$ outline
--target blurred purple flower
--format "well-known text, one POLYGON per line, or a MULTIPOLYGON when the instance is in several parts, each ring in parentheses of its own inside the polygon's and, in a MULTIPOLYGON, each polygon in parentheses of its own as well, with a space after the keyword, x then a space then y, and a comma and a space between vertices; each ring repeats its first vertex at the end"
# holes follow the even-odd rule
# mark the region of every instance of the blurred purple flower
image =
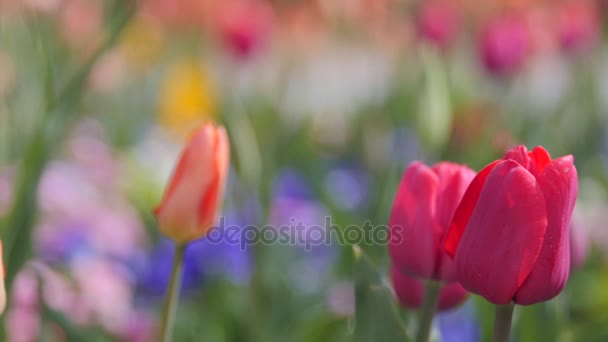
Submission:
POLYGON ((293 288, 302 293, 311 293, 317 291, 328 276, 332 263, 336 256, 336 250, 334 245, 337 240, 334 236, 328 245, 327 240, 328 234, 333 234, 331 229, 339 229, 327 225, 333 223, 326 208, 320 203, 314 200, 313 193, 303 177, 296 171, 292 169, 286 169, 281 172, 277 178, 269 221, 270 225, 276 229, 282 236, 289 236, 289 245, 295 248, 296 255, 294 260, 289 263, 287 278, 293 288), (288 229, 287 235, 281 231, 288 229))
MULTIPOLYGON (((173 258, 175 251, 175 244, 170 240, 162 238, 156 246, 142 256, 135 264, 135 273, 137 277, 137 283, 138 289, 142 291, 144 295, 160 298, 165 295, 171 274, 173 258)), ((183 274, 181 286, 181 290, 183 294, 188 294, 202 282, 202 275, 196 267, 196 263, 191 252, 191 246, 200 243, 201 240, 196 240, 187 246, 183 267, 183 274)))
MULTIPOLYGON (((212 243, 207 239, 203 239, 189 245, 187 251, 196 270, 205 276, 223 276, 237 284, 242 284, 248 281, 252 270, 251 258, 249 252, 241 249, 241 245, 225 241, 218 243, 212 243)), ((220 229, 230 226, 236 226, 242 230, 238 234, 243 235, 246 222, 251 222, 246 218, 230 213, 225 210, 222 220, 224 227, 217 227, 220 229)))
POLYGON ((413 161, 421 158, 422 152, 422 147, 416 133, 407 127, 399 127, 394 129, 391 135, 392 137, 390 149, 391 153, 390 154, 394 159, 395 165, 406 165, 413 161))
POLYGON ((89 211, 87 216, 77 217, 43 215, 41 222, 36 229, 34 237, 37 255, 47 262, 52 263, 68 263, 78 256, 85 255, 97 255, 103 258, 111 258, 126 260, 145 247, 147 239, 144 230, 135 213, 131 212, 128 207, 112 209, 99 204, 99 207, 89 211))
POLYGON ((471 342, 480 341, 480 328, 476 320, 474 307, 471 301, 467 301, 465 304, 453 310, 436 314, 437 316, 438 325, 442 338, 442 342, 471 342))
POLYGON ((35 238, 35 244, 38 256, 46 263, 51 265, 60 264, 67 264, 77 257, 84 254, 93 253, 93 249, 86 234, 83 230, 76 227, 77 223, 65 221, 59 224, 55 224, 50 222, 43 222, 37 228, 35 238))
POLYGON ((352 211, 362 209, 368 204, 369 196, 369 177, 363 168, 352 165, 344 164, 336 167, 329 171, 325 179, 324 186, 326 194, 334 205, 340 209, 346 211, 352 211))
POLYGON ((296 169, 284 169, 278 175, 273 188, 273 197, 278 198, 285 198, 305 200, 311 200, 313 197, 313 193, 302 175, 296 169))
MULTIPOLYGON (((247 251, 240 251, 240 244, 230 244, 223 241, 216 243, 211 243, 205 237, 193 241, 186 246, 182 284, 182 293, 187 295, 199 287, 207 277, 225 277, 236 283, 246 282, 249 278, 251 270, 251 264, 250 257, 247 251)), ((133 262, 133 267, 137 276, 137 286, 146 295, 153 297, 160 297, 165 294, 170 277, 175 246, 170 240, 163 238, 154 248, 146 252, 133 262)), ((243 226, 239 221, 225 215, 223 221, 227 225, 243 226)))

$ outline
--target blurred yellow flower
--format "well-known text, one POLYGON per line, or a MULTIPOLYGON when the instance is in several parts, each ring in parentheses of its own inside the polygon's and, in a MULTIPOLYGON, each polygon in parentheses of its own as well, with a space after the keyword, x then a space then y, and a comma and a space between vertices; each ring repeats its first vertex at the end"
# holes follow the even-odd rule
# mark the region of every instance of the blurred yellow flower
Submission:
POLYGON ((159 123, 169 130, 182 136, 184 136, 201 122, 214 118, 216 113, 216 96, 214 84, 207 70, 202 63, 191 59, 179 60, 168 68, 161 82, 159 97, 159 123))
POLYGON ((136 17, 129 23, 124 32, 120 41, 119 48, 126 58, 130 66, 143 71, 158 58, 162 50, 164 41, 164 32, 157 22, 148 16, 141 15, 136 17))

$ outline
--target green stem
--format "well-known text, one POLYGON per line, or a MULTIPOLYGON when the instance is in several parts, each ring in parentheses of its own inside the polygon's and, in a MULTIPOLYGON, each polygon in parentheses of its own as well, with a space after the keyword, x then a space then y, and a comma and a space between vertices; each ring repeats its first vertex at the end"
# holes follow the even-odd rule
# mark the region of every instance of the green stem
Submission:
POLYGON ((495 315, 494 328, 492 340, 494 342, 508 342, 509 340, 512 318, 514 307, 515 305, 512 303, 502 305, 495 305, 495 315))
POLYGON ((176 247, 173 264, 171 278, 168 290, 166 294, 163 312, 161 334, 163 342, 170 342, 172 337, 172 330, 178 302, 183 270, 183 262, 185 251, 185 244, 178 244, 176 247))
POLYGON ((425 295, 423 305, 420 311, 420 315, 418 329, 416 337, 416 342, 426 342, 429 340, 433 318, 437 307, 441 285, 440 283, 433 281, 427 281, 425 288, 425 295))

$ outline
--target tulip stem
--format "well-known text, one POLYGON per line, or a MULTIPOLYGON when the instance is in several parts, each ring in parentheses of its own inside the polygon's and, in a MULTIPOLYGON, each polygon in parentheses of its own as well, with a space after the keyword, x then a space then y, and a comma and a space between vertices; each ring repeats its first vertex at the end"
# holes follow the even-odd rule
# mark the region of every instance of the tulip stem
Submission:
POLYGON ((172 272, 168 290, 167 291, 163 311, 161 334, 163 342, 170 342, 172 338, 172 330, 178 302, 183 270, 183 262, 185 251, 185 244, 177 244, 175 250, 172 272))
POLYGON ((495 317, 493 335, 492 342, 508 342, 509 340, 513 312, 515 304, 509 303, 510 304, 498 305, 495 306, 495 317))
POLYGON ((419 323, 416 338, 416 342, 426 342, 429 340, 433 318, 436 310, 441 286, 440 283, 433 281, 427 281, 425 288, 425 294, 423 304, 420 313, 419 323))

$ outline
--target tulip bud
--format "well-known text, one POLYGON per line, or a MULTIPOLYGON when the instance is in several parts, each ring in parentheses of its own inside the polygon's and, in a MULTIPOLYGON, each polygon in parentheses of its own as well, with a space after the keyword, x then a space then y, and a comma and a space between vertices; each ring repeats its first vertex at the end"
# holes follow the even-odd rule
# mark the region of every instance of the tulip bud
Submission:
POLYGON ((438 163, 431 168, 419 162, 414 162, 406 170, 400 184, 394 202, 389 222, 391 238, 389 242, 389 251, 394 265, 402 272, 414 277, 447 281, 455 281, 456 276, 452 260, 444 252, 441 244, 450 222, 452 215, 471 180, 475 176, 475 172, 465 166, 446 162, 438 163))
POLYGON ((204 124, 198 129, 194 131, 181 155, 162 200, 154 212, 158 220, 160 230, 178 244, 182 244, 206 235, 215 222, 223 197, 229 162, 229 143, 224 127, 216 127, 211 124, 204 124))
MULTIPOLYGON (((391 278, 395 292, 400 304, 407 308, 414 309, 418 309, 422 306, 424 297, 425 287, 422 281, 407 275, 399 271, 399 269, 393 266, 391 269, 391 278)), ((450 284, 442 285, 437 306, 437 311, 449 310, 463 303, 469 294, 459 283, 455 282, 450 284)))
POLYGON ((481 170, 472 181, 454 215, 444 245, 448 254, 454 258, 458 280, 469 291, 481 295, 494 304, 506 304, 511 302, 526 305, 548 300, 556 296, 563 288, 568 278, 570 265, 569 226, 578 191, 577 172, 571 155, 552 160, 545 148, 537 147, 529 153, 523 145, 509 151, 502 160, 495 161, 481 170))

